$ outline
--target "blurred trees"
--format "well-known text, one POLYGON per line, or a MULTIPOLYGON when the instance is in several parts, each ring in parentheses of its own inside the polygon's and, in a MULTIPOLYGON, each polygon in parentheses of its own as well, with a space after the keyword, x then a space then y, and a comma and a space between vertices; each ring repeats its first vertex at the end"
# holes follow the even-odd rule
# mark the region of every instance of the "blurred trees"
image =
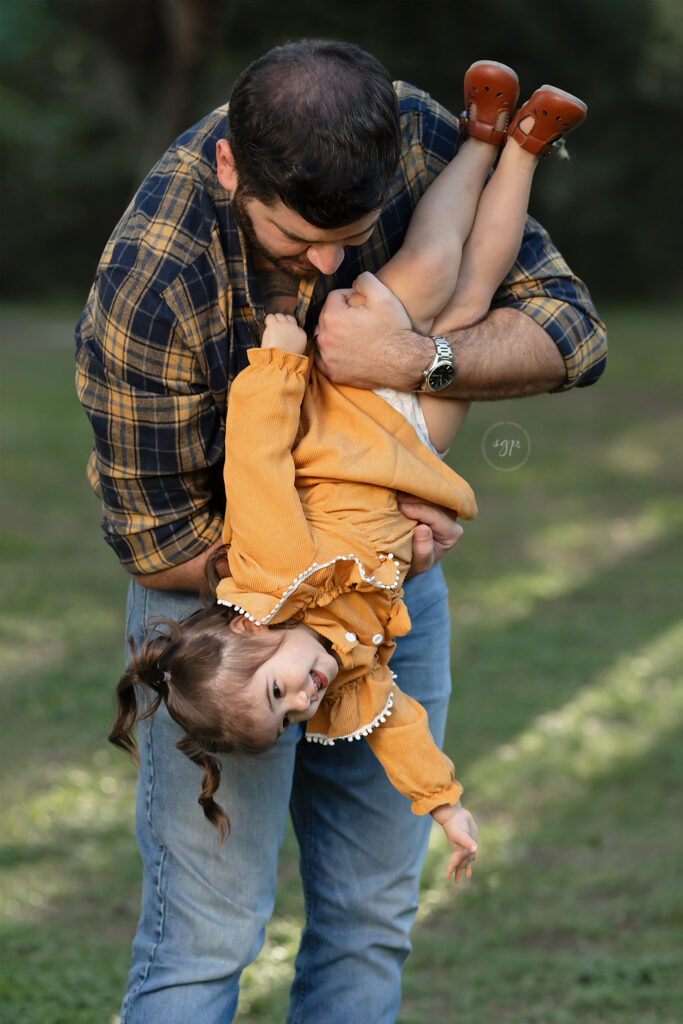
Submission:
POLYGON ((682 21, 677 0, 483 0, 337 0, 324 5, 307 0, 122 0, 1 0, 0 43, 2 50, 3 223, 2 286, 5 296, 37 298, 51 293, 85 297, 100 251, 142 176, 177 134, 226 98, 240 68, 275 44, 304 35, 353 40, 376 54, 393 74, 423 87, 456 113, 462 108, 462 74, 471 61, 489 56, 513 65, 519 73, 523 97, 548 80, 584 97, 589 105, 589 121, 568 141, 572 162, 548 161, 536 177, 531 211, 546 224, 570 262, 600 297, 659 297, 673 294, 680 272, 680 130, 682 21))

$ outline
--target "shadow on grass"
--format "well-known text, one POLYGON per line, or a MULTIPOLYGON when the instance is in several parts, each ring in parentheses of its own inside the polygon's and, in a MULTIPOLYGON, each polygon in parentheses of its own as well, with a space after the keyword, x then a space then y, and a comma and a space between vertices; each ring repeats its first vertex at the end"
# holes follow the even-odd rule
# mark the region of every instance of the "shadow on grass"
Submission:
MULTIPOLYGON (((497 631, 474 628, 461 655, 475 683, 455 687, 447 748, 455 754, 475 811, 478 783, 473 763, 494 755, 496 748, 509 742, 541 716, 566 704, 619 659, 637 654, 678 619, 673 595, 677 580, 674 538, 666 538, 620 563, 582 587, 536 607, 530 618, 497 631), (597 611, 607 602, 617 614, 606 632, 597 611)), ((589 956, 585 949, 610 951, 609 934, 588 935, 574 924, 576 887, 564 874, 563 856, 575 859, 582 843, 587 844, 593 871, 607 854, 611 871, 615 860, 601 837, 606 810, 596 796, 602 787, 613 796, 622 784, 617 772, 567 803, 566 781, 558 777, 558 805, 566 814, 556 817, 546 797, 540 808, 532 792, 528 796, 526 825, 542 820, 540 826, 525 828, 523 841, 516 839, 507 855, 512 865, 496 864, 495 886, 486 887, 487 862, 483 859, 471 916, 477 920, 489 898, 491 919, 477 946, 499 943, 518 947, 509 970, 502 970, 507 985, 523 961, 519 942, 544 947, 575 942, 584 949, 547 980, 552 993, 567 981, 564 971, 583 970, 589 956), (521 938, 513 905, 520 897, 518 873, 528 860, 529 901, 553 902, 554 925, 545 932, 539 923, 526 924, 528 939, 521 938), (572 835, 571 856, 548 851, 547 838, 566 831, 572 835), (591 838, 577 838, 576 822, 588 804, 592 804, 585 826, 591 838), (556 896, 568 887, 575 897, 562 909, 556 896), (513 892, 509 907, 497 902, 499 890, 513 892), (537 881, 540 866, 544 882, 537 881)), ((121 854, 125 854, 128 893, 132 893, 139 863, 130 838, 124 839, 119 826, 98 828, 95 822, 82 829, 63 829, 45 846, 40 841, 13 844, 7 853, 17 867, 44 861, 59 871, 65 884, 60 895, 43 906, 40 917, 54 927, 74 921, 74 907, 83 908, 122 873, 121 854), (87 844, 93 869, 84 872, 82 860, 73 856, 87 844)), ((251 1022, 270 1021, 283 1018, 291 979, 291 961, 281 962, 270 981, 251 985, 249 999, 242 1012, 251 1022)), ((101 914, 111 902, 105 898, 99 911, 82 919, 82 934, 100 940, 101 914)), ((421 977, 421 939, 433 929, 431 922, 415 929, 414 940, 418 954, 408 970, 408 977, 421 977)), ((58 664, 41 681, 48 691, 66 667, 58 664)), ((97 716, 110 696, 105 688, 95 699, 91 712, 97 716)), ((481 968, 473 982, 485 989, 484 977, 491 978, 491 965, 481 968)), ((484 819, 497 813, 497 799, 480 809, 484 819)), ((136 907, 129 895, 127 929, 132 930, 136 907)), ((470 909, 467 895, 458 905, 458 923, 470 909)), ((455 952, 452 969, 468 970, 469 958, 461 965, 455 952)), ((132 810, 127 801, 119 808, 122 821, 132 810)), ((629 854, 629 871, 638 869, 638 861, 629 854)), ((547 1011, 538 1020, 559 1020, 547 1011)), ((627 794, 623 812, 628 815, 631 797, 627 794)), ((513 762, 508 769, 513 780, 516 770, 513 762)), ((428 878, 426 883, 447 887, 428 878)), ((56 965, 62 955, 52 953, 56 965)), ((527 977, 538 979, 534 969, 527 977)), ((471 997, 482 998, 482 990, 471 997)))
MULTIPOLYGON (((678 784, 683 768, 683 746, 680 728, 661 735, 656 746, 644 756, 619 759, 613 769, 588 782, 572 800, 558 799, 552 811, 520 820, 516 840, 503 856, 487 853, 485 824, 475 879, 455 900, 447 899, 413 931, 414 951, 405 970, 405 998, 399 1024, 413 1024, 431 1019, 457 1024, 475 1020, 499 1020, 508 1024, 605 1024, 675 1024, 679 1019, 681 989, 678 953, 683 926, 683 895, 679 883, 683 801, 678 784), (651 779, 661 780, 657 792, 652 792, 651 779)), ((562 784, 550 775, 545 785, 562 784)))
POLYGON ((517 733, 542 712, 559 706, 616 659, 638 649, 681 617, 677 600, 680 584, 678 537, 672 536, 650 546, 575 590, 538 603, 528 619, 495 631, 488 625, 468 627, 467 635, 461 637, 455 652, 454 685, 446 744, 466 777, 468 763, 517 733))
MULTIPOLYGON (((674 1024, 668 1007, 676 987, 668 958, 681 926, 680 895, 673 887, 680 815, 680 740, 662 730, 655 747, 637 747, 591 778, 542 759, 530 774, 497 754, 581 697, 607 673, 637 660, 677 619, 679 551, 660 503, 662 529, 602 560, 591 529, 618 516, 628 532, 647 502, 669 501, 677 486, 668 454, 675 439, 673 376, 678 356, 678 313, 645 310, 608 318, 616 341, 605 385, 568 397, 546 396, 528 404, 504 403, 474 409, 453 459, 480 495, 482 519, 452 561, 452 594, 486 594, 485 571, 495 598, 468 621, 454 613, 454 687, 447 743, 482 825, 482 856, 473 885, 460 894, 453 910, 443 911, 442 855, 431 852, 424 882, 424 914, 414 933, 415 952, 407 967, 403 1024, 427 1020, 554 1024, 674 1024), (526 425, 534 450, 525 472, 505 477, 485 468, 478 447, 485 426, 506 418, 526 425), (516 600, 514 581, 575 557, 582 565, 568 569, 550 593, 532 579, 522 600, 516 600), (585 524, 586 539, 553 532, 566 523, 585 524), (642 340, 655 328, 658 340, 643 364, 642 340)), ((42 900, 8 926, 1 995, 8 994, 11 1024, 90 1024, 115 1015, 125 981, 138 902, 140 866, 132 835, 134 768, 105 749, 113 686, 121 667, 123 579, 97 533, 98 508, 82 478, 90 442, 87 424, 73 396, 70 321, 36 323, 30 310, 10 318, 4 429, 11 537, 6 548, 8 637, 24 659, 4 695, 5 723, 22 722, 22 729, 9 728, 2 761, 19 772, 3 800, 16 821, 24 802, 35 802, 36 820, 23 822, 6 848, 9 896, 34 892, 42 900)), ((298 922, 295 842, 289 832, 283 852, 283 881, 263 958, 245 974, 240 1017, 256 1024, 285 1019, 298 922)), ((638 716, 619 706, 611 723, 618 734, 621 714, 637 742, 638 716)))

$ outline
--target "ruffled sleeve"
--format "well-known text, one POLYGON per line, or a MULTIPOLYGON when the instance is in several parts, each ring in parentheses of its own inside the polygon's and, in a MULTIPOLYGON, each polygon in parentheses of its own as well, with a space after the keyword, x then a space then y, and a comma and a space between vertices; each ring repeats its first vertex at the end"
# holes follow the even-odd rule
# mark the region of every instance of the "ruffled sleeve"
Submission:
POLYGON ((438 748, 430 733, 426 710, 394 684, 393 690, 391 714, 382 724, 367 735, 367 742, 382 765, 391 783, 412 802, 412 811, 418 815, 426 814, 438 806, 445 804, 453 805, 457 803, 462 793, 462 786, 455 778, 453 765, 449 758, 438 748))
POLYGON ((444 804, 455 805, 461 796, 462 787, 454 776, 454 767, 449 758, 438 749, 429 730, 427 715, 423 707, 400 690, 393 675, 385 665, 379 665, 365 677, 348 683, 334 684, 315 715, 307 724, 306 740, 331 746, 340 741, 366 740, 383 767, 392 785, 411 801, 413 812, 421 816, 444 804))

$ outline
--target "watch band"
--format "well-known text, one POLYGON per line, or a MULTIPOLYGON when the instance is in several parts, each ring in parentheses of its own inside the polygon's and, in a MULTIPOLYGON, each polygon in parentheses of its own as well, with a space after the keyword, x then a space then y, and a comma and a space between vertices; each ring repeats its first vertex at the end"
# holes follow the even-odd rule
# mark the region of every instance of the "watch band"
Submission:
POLYGON ((424 380, 418 390, 428 392, 441 390, 449 385, 455 377, 455 368, 452 350, 445 337, 441 336, 431 336, 437 350, 434 359, 423 373, 424 380))

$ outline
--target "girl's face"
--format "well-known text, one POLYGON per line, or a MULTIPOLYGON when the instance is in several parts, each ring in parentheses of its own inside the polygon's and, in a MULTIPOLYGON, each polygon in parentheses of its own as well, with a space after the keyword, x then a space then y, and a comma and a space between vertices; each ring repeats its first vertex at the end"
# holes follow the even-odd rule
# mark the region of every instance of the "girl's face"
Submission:
MULTIPOLYGON (((290 725, 310 719, 318 709, 328 685, 337 676, 339 665, 334 656, 327 651, 314 631, 303 624, 283 631, 283 639, 273 654, 256 670, 242 694, 252 703, 255 715, 265 731, 277 737, 290 725)), ((266 627, 249 624, 240 628, 254 636, 262 632, 272 643, 272 634, 266 627)), ((232 620, 236 624, 241 620, 232 620)))

